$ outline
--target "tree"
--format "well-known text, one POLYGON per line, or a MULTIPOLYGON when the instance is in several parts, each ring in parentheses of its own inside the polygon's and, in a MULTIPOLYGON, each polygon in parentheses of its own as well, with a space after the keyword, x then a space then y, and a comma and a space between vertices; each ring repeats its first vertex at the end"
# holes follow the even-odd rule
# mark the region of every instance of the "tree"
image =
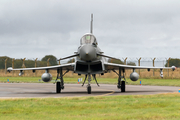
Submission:
POLYGON ((12 66, 11 62, 12 60, 12 58, 6 56, 2 56, 1 58, 0 56, 0 69, 5 69, 5 61, 7 58, 7 68, 12 66))
POLYGON ((113 63, 120 64, 124 64, 124 62, 123 62, 119 59, 120 60, 116 59, 108 59, 108 62, 113 63))
MULTIPOLYGON (((180 59, 176 58, 171 58, 169 61, 169 67, 173 66, 180 67, 180 59)), ((165 66, 166 67, 168 67, 168 61, 167 59, 165 66)))
POLYGON ((71 59, 66 63, 71 63, 75 62, 75 61, 74 57, 73 59, 71 59))
MULTIPOLYGON (((21 68, 23 63, 22 59, 18 59, 14 60, 14 68, 21 68)), ((25 65, 26 67, 26 64, 25 65)))
POLYGON ((128 62, 127 65, 135 66, 137 65, 133 62, 128 62))
POLYGON ((50 65, 57 65, 57 58, 55 56, 51 55, 47 55, 40 60, 42 61, 46 61, 46 63, 49 58, 51 59, 49 61, 50 65))
MULTIPOLYGON (((50 61, 49 61, 51 65, 57 65, 57 58, 52 55, 49 55, 45 56, 43 59, 42 57, 42 61, 38 60, 37 61, 37 65, 36 67, 43 67, 47 66, 47 61, 49 57, 50 59, 50 61)), ((12 67, 12 58, 5 56, 1 56, 0 59, 0 69, 5 69, 5 61, 7 58, 7 68, 10 67, 12 67)), ((24 61, 25 63, 26 68, 30 68, 35 67, 35 61, 36 60, 26 60, 24 61)), ((15 59, 14 62, 14 68, 21 68, 23 63, 22 59, 15 59)))

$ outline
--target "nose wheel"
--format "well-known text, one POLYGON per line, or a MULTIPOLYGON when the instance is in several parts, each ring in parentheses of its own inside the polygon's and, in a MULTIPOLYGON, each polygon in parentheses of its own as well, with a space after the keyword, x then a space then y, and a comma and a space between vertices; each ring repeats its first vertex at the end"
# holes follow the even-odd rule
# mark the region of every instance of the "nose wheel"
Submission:
POLYGON ((88 74, 88 81, 87 90, 88 94, 91 94, 91 88, 90 84, 91 80, 91 76, 92 75, 88 74))
POLYGON ((91 94, 91 86, 87 86, 87 90, 88 94, 91 94))

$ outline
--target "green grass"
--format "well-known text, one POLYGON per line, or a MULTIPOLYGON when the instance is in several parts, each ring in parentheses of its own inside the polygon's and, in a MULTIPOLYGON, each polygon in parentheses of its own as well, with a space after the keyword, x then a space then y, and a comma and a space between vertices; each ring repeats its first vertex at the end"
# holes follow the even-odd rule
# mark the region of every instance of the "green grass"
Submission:
POLYGON ((145 95, 121 96, 87 97, 63 98, 39 98, 17 99, 0 99, 0 119, 4 120, 34 119, 41 119, 45 120, 54 119, 71 119, 75 120, 84 119, 108 119, 139 120, 156 120, 160 119, 179 120, 180 118, 180 93, 174 93, 172 94, 145 95))
MULTIPOLYGON (((139 81, 134 82, 129 79, 127 79, 127 84, 132 85, 138 85, 140 84, 140 80, 141 80, 142 85, 150 85, 167 86, 180 86, 180 79, 142 79, 137 80, 139 81)), ((0 77, 0 82, 7 82, 7 78, 12 83, 16 82, 14 83, 23 83, 21 82, 30 83, 43 83, 45 82, 41 81, 38 80, 42 78, 40 77, 0 77)), ((101 84, 117 84, 117 78, 99 78, 101 77, 97 78, 98 82, 101 84)), ((78 82, 78 78, 70 78, 64 77, 65 84, 66 83, 76 83, 78 82)), ((95 83, 94 79, 91 83, 95 83)), ((82 77, 83 79, 85 78, 83 77, 82 77)), ((50 81, 53 82, 55 81, 50 81)), ((81 83, 84 81, 80 82, 81 83)))
POLYGON ((20 83, 25 82, 32 83, 30 82, 34 83, 35 82, 36 83, 40 81, 38 80, 42 78, 39 77, 0 77, 0 82, 6 83, 8 78, 9 80, 9 82, 12 83, 20 83))

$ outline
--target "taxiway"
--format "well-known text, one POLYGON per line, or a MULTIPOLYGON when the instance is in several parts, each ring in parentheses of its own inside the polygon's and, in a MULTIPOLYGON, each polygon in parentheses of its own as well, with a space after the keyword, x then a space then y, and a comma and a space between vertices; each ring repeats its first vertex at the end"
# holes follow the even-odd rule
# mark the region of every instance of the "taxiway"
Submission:
POLYGON ((26 98, 43 97, 41 98, 48 97, 54 97, 52 98, 61 97, 71 97, 90 96, 100 96, 119 95, 147 95, 152 94, 167 93, 178 92, 178 91, 180 88, 180 87, 164 86, 154 86, 126 85, 126 92, 121 92, 118 88, 117 90, 117 85, 102 84, 101 83, 99 88, 96 84, 92 84, 92 92, 91 94, 87 94, 86 84, 83 88, 81 85, 82 84, 65 84, 65 89, 60 91, 62 92, 58 94, 56 92, 56 85, 51 83, 0 83, 0 98, 26 98))

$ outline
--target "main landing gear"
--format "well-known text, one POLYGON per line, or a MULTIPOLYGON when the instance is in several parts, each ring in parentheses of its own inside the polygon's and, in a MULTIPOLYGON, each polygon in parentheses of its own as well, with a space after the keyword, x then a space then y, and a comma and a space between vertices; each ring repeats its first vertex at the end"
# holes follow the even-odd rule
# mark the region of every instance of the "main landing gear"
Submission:
POLYGON ((118 76, 118 81, 117 88, 122 90, 121 91, 121 92, 125 92, 125 80, 126 82, 125 75, 125 70, 120 68, 119 69, 119 73, 117 73, 114 69, 113 72, 115 72, 119 77, 118 76), (121 71, 123 71, 123 76, 121 76, 121 71))
POLYGON ((57 69, 57 77, 55 83, 56 81, 56 93, 61 93, 61 89, 64 89, 64 83, 63 76, 68 72, 70 71, 68 69, 63 75, 62 70, 63 69, 57 69), (57 80, 60 79, 60 81, 57 80))
MULTIPOLYGON (((85 76, 85 79, 82 85, 83 87, 85 83, 88 76, 88 80, 87 91, 88 94, 91 94, 91 84, 90 86, 91 78, 91 74, 89 74, 85 76)), ((99 86, 99 85, 96 79, 96 75, 94 74, 92 75, 94 79, 95 80, 97 85, 99 86)))

